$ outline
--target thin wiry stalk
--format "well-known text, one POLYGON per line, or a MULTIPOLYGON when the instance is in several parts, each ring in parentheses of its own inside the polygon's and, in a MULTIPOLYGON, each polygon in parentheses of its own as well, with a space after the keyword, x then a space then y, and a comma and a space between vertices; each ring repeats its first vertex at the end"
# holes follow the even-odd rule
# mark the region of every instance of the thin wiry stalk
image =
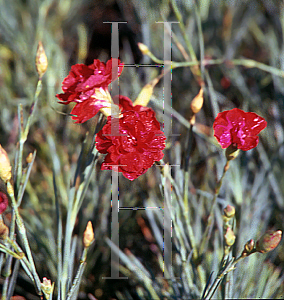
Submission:
POLYGON ((33 275, 33 277, 35 281, 37 292, 39 294, 41 294, 40 280, 38 274, 37 274, 33 258, 29 244, 26 233, 26 230, 23 222, 18 210, 18 207, 15 199, 14 194, 13 188, 10 182, 7 183, 7 188, 10 198, 11 198, 12 206, 15 212, 16 217, 16 221, 20 235, 21 238, 23 242, 27 255, 29 262, 31 265, 31 271, 33 275))

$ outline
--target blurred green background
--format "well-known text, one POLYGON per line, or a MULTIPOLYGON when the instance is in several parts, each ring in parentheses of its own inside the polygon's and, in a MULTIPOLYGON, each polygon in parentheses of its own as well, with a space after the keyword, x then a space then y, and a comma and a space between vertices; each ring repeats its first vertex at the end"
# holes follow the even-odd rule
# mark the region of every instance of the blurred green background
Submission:
MULTIPOLYGON (((38 41, 42 40, 48 59, 48 69, 43 78, 43 87, 36 117, 24 148, 24 157, 37 149, 37 154, 20 212, 24 219, 39 275, 56 281, 57 271, 55 202, 60 201, 64 220, 69 187, 74 177, 82 144, 88 131, 87 151, 98 122, 98 116, 82 124, 74 124, 69 115, 72 107, 58 104, 54 94, 61 93, 61 83, 74 63, 91 64, 95 58, 106 62, 110 58, 111 26, 106 21, 128 21, 119 25, 120 59, 126 64, 137 64, 136 67, 125 67, 120 79, 120 93, 134 100, 144 85, 160 74, 163 68, 138 66, 153 63, 149 57, 143 56, 138 47, 137 42, 145 43, 156 57, 163 59, 164 26, 157 21, 178 21, 171 1, 150 1, 26 0, 0 1, 0 142, 14 161, 18 138, 18 104, 23 104, 25 121, 33 100, 37 79, 35 57, 38 41), (53 193, 53 170, 57 178, 58 196, 53 193)), ((198 245, 204 230, 216 181, 220 177, 225 161, 222 149, 214 142, 212 126, 218 112, 236 107, 259 114, 267 120, 268 126, 260 135, 260 143, 256 149, 241 153, 231 166, 219 195, 214 224, 202 266, 207 281, 212 271, 217 272, 222 255, 222 210, 228 203, 236 207, 235 233, 237 237, 232 255, 239 255, 248 239, 256 239, 268 229, 283 230, 284 208, 284 134, 283 130, 284 116, 284 77, 255 68, 233 65, 230 61, 234 59, 250 59, 284 71, 284 3, 276 0, 211 1, 207 0, 193 1, 181 0, 176 2, 185 26, 185 34, 190 41, 198 60, 225 59, 226 63, 205 66, 201 70, 205 82, 204 105, 196 117, 196 124, 190 152, 188 192, 189 219, 198 245), (202 31, 197 30, 200 21, 202 31)), ((110 210, 111 188, 111 171, 99 171, 103 157, 99 156, 81 209, 78 215, 74 234, 78 239, 74 256, 77 265, 82 247, 81 239, 88 220, 92 220, 96 242, 89 252, 85 273, 78 299, 152 299, 145 278, 139 276, 138 271, 122 269, 121 277, 127 273, 129 280, 106 280, 101 277, 110 276, 110 249, 105 239, 110 236, 111 217, 110 210)), ((162 250, 162 213, 128 209, 119 211, 120 247, 134 265, 142 264, 149 273, 149 279, 160 299, 190 299, 204 289, 199 285, 195 272, 191 272, 196 293, 186 291, 186 279, 176 283, 156 278, 164 274, 161 268, 162 250)), ((232 298, 283 298, 284 250, 282 242, 275 251, 264 255, 256 254, 239 264, 234 272, 232 298)), ((173 133, 181 135, 168 138, 164 161, 173 164, 181 163, 188 151, 187 144, 188 129, 181 120, 189 120, 191 101, 199 91, 199 85, 189 67, 174 69, 172 73, 172 106, 175 112, 172 123, 173 133)), ((120 207, 164 206, 159 168, 155 166, 132 183, 119 175, 120 207)), ((178 24, 172 24, 172 61, 185 61, 176 41, 187 50, 186 42, 178 24)), ((189 256, 192 248, 188 243, 181 246, 179 238, 173 235, 173 264, 176 272, 182 268, 182 252, 189 256)), ((39 299, 24 272, 20 272, 14 295, 21 295, 28 299, 39 299)), ((156 110, 158 120, 163 121, 163 81, 156 86, 150 105, 156 110)), ((184 184, 184 165, 172 171, 172 175, 181 192, 184 184)), ((181 222, 177 232, 183 232, 184 220, 180 218, 181 222)), ((9 222, 9 209, 4 219, 9 222)), ((189 258, 188 264, 195 268, 189 258)), ((180 208, 177 200, 174 205, 180 208)))

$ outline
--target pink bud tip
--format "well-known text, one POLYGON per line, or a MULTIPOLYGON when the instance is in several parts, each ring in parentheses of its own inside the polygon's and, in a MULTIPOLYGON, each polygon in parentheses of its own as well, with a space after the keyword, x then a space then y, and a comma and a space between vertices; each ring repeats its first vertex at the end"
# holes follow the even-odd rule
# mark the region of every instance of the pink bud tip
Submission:
POLYGON ((266 253, 276 248, 280 242, 281 240, 282 235, 282 231, 280 230, 276 231, 270 231, 266 232, 263 236, 259 237, 261 238, 257 241, 256 246, 256 251, 262 253, 266 253))

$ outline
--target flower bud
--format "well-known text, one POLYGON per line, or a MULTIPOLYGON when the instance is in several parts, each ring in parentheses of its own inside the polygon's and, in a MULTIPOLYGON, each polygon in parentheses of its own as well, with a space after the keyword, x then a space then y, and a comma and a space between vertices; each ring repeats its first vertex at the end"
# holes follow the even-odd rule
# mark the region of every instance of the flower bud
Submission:
POLYGON ((143 55, 148 55, 149 51, 150 52, 148 47, 142 43, 138 43, 138 46, 143 55))
POLYGON ((8 237, 9 233, 9 228, 4 224, 3 220, 0 220, 0 239, 4 240, 8 237))
POLYGON ((224 216, 228 217, 226 218, 230 218, 234 217, 235 213, 235 209, 234 206, 228 205, 227 205, 224 210, 224 216))
POLYGON ((134 106, 136 105, 140 105, 146 107, 148 104, 152 95, 153 91, 153 90, 155 86, 159 81, 159 80, 157 77, 150 82, 144 86, 136 99, 133 104, 134 106))
POLYGON ((251 239, 244 245, 244 249, 241 256, 247 256, 251 254, 254 249, 255 243, 253 239, 251 239))
POLYGON ((8 196, 4 193, 0 191, 0 214, 1 214, 7 209, 8 203, 8 196))
POLYGON ((47 296, 47 298, 49 298, 48 296, 53 293, 54 284, 51 283, 51 280, 50 280, 45 277, 43 277, 43 282, 41 284, 42 291, 44 292, 45 296, 47 296))
POLYGON ((94 233, 91 221, 90 220, 87 224, 87 226, 83 236, 83 242, 84 248, 88 248, 94 240, 94 233))
POLYGON ((29 154, 26 159, 26 161, 28 164, 32 162, 33 158, 33 153, 29 153, 29 154))
POLYGON ((256 245, 256 251, 262 253, 266 253, 276 248, 280 242, 281 240, 282 235, 282 231, 280 230, 276 231, 268 231, 262 236, 260 238, 257 242, 256 245))
POLYGON ((203 95, 203 88, 201 88, 199 92, 193 100, 192 99, 191 105, 191 109, 194 114, 197 114, 201 109, 203 105, 204 100, 203 95))
POLYGON ((10 161, 8 157, 7 152, 3 149, 1 145, 0 146, 0 177, 5 183, 9 181, 11 178, 11 166, 10 161))
POLYGON ((227 161, 229 161, 235 159, 238 155, 240 151, 241 150, 237 148, 237 145, 233 144, 231 144, 227 149, 226 147, 226 151, 225 153, 227 161))
POLYGON ((39 41, 36 56, 36 67, 40 80, 46 71, 48 66, 48 61, 46 56, 45 51, 41 42, 42 41, 39 41))
POLYGON ((236 238, 234 233, 230 227, 228 227, 224 236, 225 242, 227 246, 232 246, 234 244, 235 240, 235 238, 236 238))

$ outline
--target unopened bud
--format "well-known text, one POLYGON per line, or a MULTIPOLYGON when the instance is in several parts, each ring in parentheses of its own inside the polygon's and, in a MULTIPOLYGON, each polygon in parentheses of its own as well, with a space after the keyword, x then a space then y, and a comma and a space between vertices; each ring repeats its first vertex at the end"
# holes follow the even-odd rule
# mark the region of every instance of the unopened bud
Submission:
POLYGON ((234 233, 230 227, 228 227, 224 236, 225 242, 227 246, 232 246, 234 244, 235 240, 235 238, 236 238, 234 233))
POLYGON ((29 153, 29 154, 26 159, 26 161, 28 164, 32 162, 33 157, 33 153, 29 153))
POLYGON ((0 220, 0 239, 4 240, 8 237, 9 233, 9 228, 4 224, 3 220, 0 220))
POLYGON ((88 248, 94 240, 94 233, 91 221, 90 220, 87 224, 87 226, 83 236, 83 242, 84 248, 88 248))
POLYGON ((224 210, 224 216, 228 217, 226 218, 230 218, 234 217, 235 213, 235 209, 234 206, 228 205, 227 205, 224 210))
POLYGON ((10 161, 8 157, 7 152, 3 149, 1 145, 0 146, 0 177, 5 183, 9 181, 11 178, 11 166, 10 161))
POLYGON ((150 52, 148 47, 142 43, 138 43, 138 46, 143 55, 146 55, 150 53, 148 52, 150 52))
POLYGON ((148 104, 153 93, 153 90, 155 86, 159 81, 159 80, 157 77, 150 82, 144 86, 136 99, 133 104, 134 106, 136 105, 140 105, 146 107, 148 104))
POLYGON ((266 253, 276 248, 280 242, 281 240, 282 235, 282 231, 280 230, 276 231, 270 231, 266 232, 263 236, 259 237, 261 238, 257 241, 256 246, 256 251, 262 253, 266 253))
POLYGON ((235 159, 238 155, 240 151, 235 144, 231 144, 226 150, 225 154, 226 156, 227 161, 229 161, 235 159))
POLYGON ((244 245, 244 249, 242 253, 242 256, 247 256, 251 254, 252 252, 256 252, 252 250, 254 250, 255 243, 253 239, 251 239, 244 245))
POLYGON ((45 51, 41 42, 42 41, 39 41, 36 56, 36 67, 40 80, 46 71, 48 66, 48 61, 46 56, 45 51))
POLYGON ((54 284, 51 283, 51 280, 50 280, 45 277, 43 277, 43 282, 41 284, 42 291, 44 292, 45 296, 47 296, 47 298, 49 298, 48 296, 53 293, 54 284))
POLYGON ((204 100, 203 95, 203 88, 201 88, 199 92, 193 100, 192 99, 191 105, 191 109, 194 114, 197 114, 201 109, 203 105, 204 100))

